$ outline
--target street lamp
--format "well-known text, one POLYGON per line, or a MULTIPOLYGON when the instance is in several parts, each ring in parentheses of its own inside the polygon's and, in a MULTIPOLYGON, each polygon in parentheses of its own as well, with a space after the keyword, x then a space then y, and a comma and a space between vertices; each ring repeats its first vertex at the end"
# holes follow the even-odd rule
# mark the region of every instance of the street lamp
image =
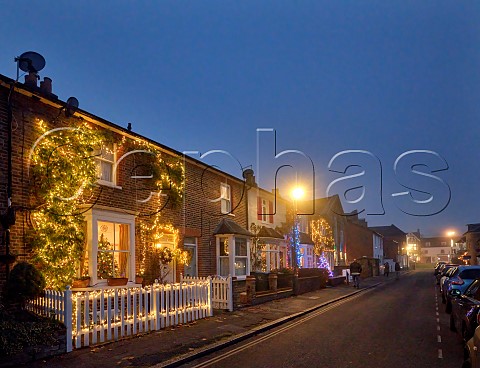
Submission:
POLYGON ((297 211, 297 205, 299 200, 304 197, 304 192, 303 188, 299 187, 295 187, 291 192, 292 197, 294 205, 294 223, 292 231, 292 242, 291 246, 292 258, 292 264, 295 274, 298 267, 299 257, 300 231, 299 233, 299 221, 297 211))
POLYGON ((449 236, 450 238, 451 254, 454 254, 453 245, 454 247, 453 238, 454 234, 455 236, 455 231, 448 231, 447 234, 448 238, 449 236))

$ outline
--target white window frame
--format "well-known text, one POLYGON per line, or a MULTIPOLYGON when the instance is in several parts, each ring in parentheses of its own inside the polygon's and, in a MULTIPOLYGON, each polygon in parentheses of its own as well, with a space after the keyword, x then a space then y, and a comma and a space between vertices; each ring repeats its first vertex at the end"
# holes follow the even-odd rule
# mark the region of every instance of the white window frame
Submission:
POLYGON ((230 234, 220 234, 216 236, 216 254, 217 272, 220 276, 229 276, 227 275, 235 276, 239 279, 244 279, 250 275, 250 238, 246 236, 230 234), (246 275, 236 275, 235 270, 235 262, 236 258, 240 258, 245 259, 246 263, 246 275), (246 240, 246 256, 236 256, 236 238, 241 238, 246 240), (229 245, 229 249, 228 256, 220 256, 220 241, 222 238, 226 238, 229 245), (228 274, 224 275, 220 274, 220 258, 228 258, 229 263, 228 274))
POLYGON ((87 223, 87 241, 88 263, 89 274, 91 281, 91 285, 96 286, 103 286, 107 285, 107 280, 98 279, 97 274, 98 239, 98 222, 101 221, 125 224, 129 225, 129 242, 130 248, 127 273, 129 283, 135 283, 136 270, 135 265, 135 216, 133 215, 107 210, 93 208, 86 213, 85 216, 87 223))
POLYGON ((269 213, 268 202, 265 198, 261 198, 261 205, 262 215, 261 213, 262 218, 262 222, 267 223, 268 223, 268 216, 267 214, 269 213))
POLYGON ((231 196, 231 186, 225 183, 220 183, 220 209, 222 214, 231 214, 232 209, 231 196), (225 209, 224 207, 225 204, 225 209))
MULTIPOLYGON (((95 155, 95 160, 99 171, 101 174, 101 162, 105 162, 111 164, 111 175, 112 181, 109 181, 98 178, 97 183, 101 185, 119 188, 121 188, 117 186, 117 170, 115 170, 115 166, 117 161, 117 146, 116 144, 112 144, 113 157, 113 161, 107 159, 99 155, 95 155)), ((100 153, 104 150, 105 146, 102 146, 101 150, 100 148, 100 153)))

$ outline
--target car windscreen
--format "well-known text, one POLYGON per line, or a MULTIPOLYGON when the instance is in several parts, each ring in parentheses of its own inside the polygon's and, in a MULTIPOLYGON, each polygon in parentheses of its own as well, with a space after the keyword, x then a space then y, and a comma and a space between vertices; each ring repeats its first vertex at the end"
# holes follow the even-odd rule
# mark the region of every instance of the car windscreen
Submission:
POLYGON ((475 279, 480 277, 480 269, 466 269, 459 273, 459 277, 463 279, 475 279))

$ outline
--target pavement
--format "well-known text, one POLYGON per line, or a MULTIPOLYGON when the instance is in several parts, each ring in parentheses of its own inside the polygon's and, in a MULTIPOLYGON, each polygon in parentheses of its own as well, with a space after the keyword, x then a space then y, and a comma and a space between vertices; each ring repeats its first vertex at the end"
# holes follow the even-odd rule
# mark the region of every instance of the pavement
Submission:
POLYGON ((259 305, 242 308, 233 312, 215 311, 212 317, 134 337, 93 347, 84 348, 46 360, 29 363, 28 367, 113 367, 175 367, 219 349, 233 344, 280 325, 322 307, 384 283, 394 281, 394 274, 388 278, 381 276, 372 277, 362 280, 360 289, 344 284, 300 295, 269 302, 259 305))

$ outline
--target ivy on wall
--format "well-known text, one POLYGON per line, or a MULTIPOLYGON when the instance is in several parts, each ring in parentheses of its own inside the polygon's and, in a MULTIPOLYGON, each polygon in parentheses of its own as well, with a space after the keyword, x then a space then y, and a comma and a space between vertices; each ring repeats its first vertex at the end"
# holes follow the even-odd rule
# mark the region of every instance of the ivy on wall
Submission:
MULTIPOLYGON (((30 191, 33 207, 31 214, 33 229, 31 236, 34 258, 45 277, 48 287, 61 289, 70 284, 79 274, 80 261, 84 257, 86 238, 83 213, 86 204, 92 204, 94 190, 97 186, 98 171, 95 156, 100 148, 115 142, 113 134, 107 131, 94 128, 83 122, 75 126, 51 129, 45 121, 37 120, 39 137, 32 147, 29 158, 30 191)), ((124 151, 145 150, 155 158, 148 160, 149 171, 154 184, 154 190, 165 193, 168 197, 168 202, 174 207, 182 202, 184 183, 184 168, 181 159, 167 158, 153 145, 142 141, 123 137, 122 141, 116 145, 124 151)), ((152 214, 159 214, 162 208, 158 207, 152 214)))

